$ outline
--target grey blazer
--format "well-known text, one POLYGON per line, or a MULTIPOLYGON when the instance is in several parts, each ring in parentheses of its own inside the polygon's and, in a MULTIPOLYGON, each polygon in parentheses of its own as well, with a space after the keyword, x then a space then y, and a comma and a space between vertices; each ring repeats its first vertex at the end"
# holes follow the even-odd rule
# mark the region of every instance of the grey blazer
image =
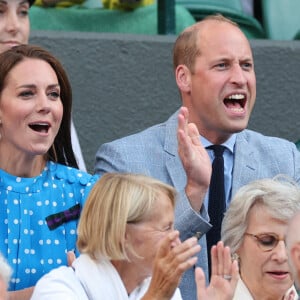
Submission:
MULTIPOLYGON (((208 221, 208 216, 204 206, 200 213, 193 210, 190 206, 184 191, 186 180, 185 172, 178 154, 177 137, 177 111, 165 122, 151 127, 141 132, 102 145, 96 153, 95 172, 101 174, 108 172, 122 172, 141 173, 154 177, 175 187, 179 194, 175 211, 175 226, 180 232, 180 238, 184 240, 194 235, 200 235, 199 243, 201 247, 197 263, 204 271, 208 278, 207 250, 205 234, 211 227, 208 221)), ((258 133, 249 130, 245 130, 238 134, 235 146, 233 175, 232 190, 230 194, 234 195, 238 188, 251 181, 259 178, 272 177, 280 173, 286 174, 300 182, 300 153, 292 142, 277 138, 264 136, 258 133)), ((194 271, 192 267, 184 275, 180 284, 181 293, 184 300, 191 300, 196 299, 196 288, 194 278, 194 271)))

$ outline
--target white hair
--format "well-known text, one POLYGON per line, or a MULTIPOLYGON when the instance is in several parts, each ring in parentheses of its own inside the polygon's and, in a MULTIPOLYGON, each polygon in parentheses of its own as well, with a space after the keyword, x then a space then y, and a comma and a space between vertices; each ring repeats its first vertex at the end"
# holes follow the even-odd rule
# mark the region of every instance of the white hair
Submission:
POLYGON ((251 182, 240 188, 232 200, 226 213, 223 220, 221 234, 221 238, 225 245, 231 248, 232 253, 236 252, 242 243, 244 235, 248 225, 248 215, 253 206, 258 205, 265 207, 272 216, 277 219, 287 223, 298 210, 300 210, 300 188, 296 182, 284 175, 279 175, 271 179, 262 179, 251 182))

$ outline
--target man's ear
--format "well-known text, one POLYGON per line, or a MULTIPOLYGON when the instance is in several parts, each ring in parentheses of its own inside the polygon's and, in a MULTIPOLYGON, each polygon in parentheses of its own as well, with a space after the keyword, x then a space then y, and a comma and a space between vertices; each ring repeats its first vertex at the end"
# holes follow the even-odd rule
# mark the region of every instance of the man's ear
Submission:
POLYGON ((298 274, 300 274, 300 243, 297 243, 293 245, 290 251, 290 255, 292 262, 294 266, 297 271, 298 274))
POLYGON ((187 66, 183 65, 178 65, 175 72, 176 81, 178 88, 183 92, 189 92, 190 90, 191 77, 191 73, 187 66))

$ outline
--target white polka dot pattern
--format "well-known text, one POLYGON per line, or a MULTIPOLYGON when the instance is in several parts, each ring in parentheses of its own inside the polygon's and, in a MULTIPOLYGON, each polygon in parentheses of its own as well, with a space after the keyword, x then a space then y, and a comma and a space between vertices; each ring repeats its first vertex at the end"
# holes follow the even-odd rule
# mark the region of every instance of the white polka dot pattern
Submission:
POLYGON ((10 286, 10 290, 16 290, 35 285, 36 281, 43 275, 56 267, 67 264, 66 252, 75 249, 76 243, 76 231, 77 221, 70 221, 63 224, 54 230, 50 231, 45 220, 47 216, 63 211, 79 203, 83 205, 90 190, 99 177, 90 175, 73 168, 68 167, 50 162, 42 173, 38 176, 34 178, 27 178, 15 177, 0 170, 0 222, 2 222, 0 236, 0 249, 14 270, 10 286))

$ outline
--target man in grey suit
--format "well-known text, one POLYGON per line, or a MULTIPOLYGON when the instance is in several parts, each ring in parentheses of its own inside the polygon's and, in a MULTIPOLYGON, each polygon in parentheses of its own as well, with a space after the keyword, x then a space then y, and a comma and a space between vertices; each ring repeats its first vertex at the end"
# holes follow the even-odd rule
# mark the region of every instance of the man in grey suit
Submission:
MULTIPOLYGON (((207 179, 211 171, 209 164, 213 159, 212 150, 206 148, 213 144, 225 145, 224 160, 225 191, 227 207, 238 188, 255 179, 275 176, 280 173, 286 174, 300 183, 300 154, 293 143, 278 138, 268 137, 246 129, 256 98, 256 82, 252 52, 248 40, 236 24, 221 16, 211 16, 186 29, 180 34, 175 43, 173 56, 176 82, 181 95, 183 107, 172 115, 165 123, 156 125, 136 134, 102 145, 96 155, 95 171, 100 174, 106 172, 124 172, 143 173, 159 179, 174 186, 179 193, 175 214, 175 227, 180 231, 182 241, 193 235, 197 235, 202 249, 199 254, 197 263, 208 276, 206 234, 211 227, 207 210, 208 206, 207 179)), ((196 299, 196 289, 194 281, 194 273, 192 269, 184 274, 180 286, 183 299, 188 300, 196 299)))

